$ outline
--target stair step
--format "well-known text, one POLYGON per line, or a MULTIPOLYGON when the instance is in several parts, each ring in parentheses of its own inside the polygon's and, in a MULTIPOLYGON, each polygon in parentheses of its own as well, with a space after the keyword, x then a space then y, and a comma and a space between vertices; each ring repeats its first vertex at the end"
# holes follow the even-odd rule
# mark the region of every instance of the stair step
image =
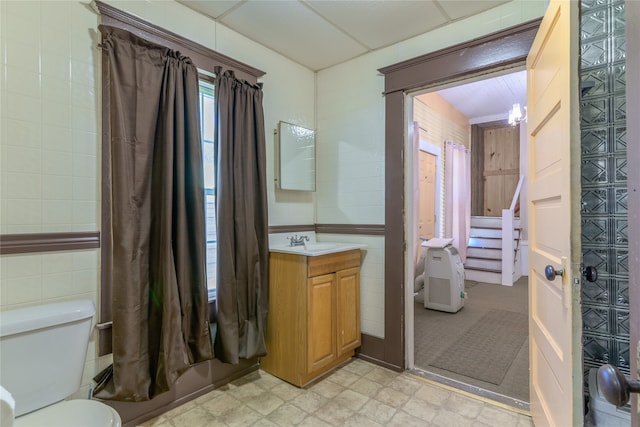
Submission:
POLYGON ((466 269, 474 269, 484 271, 488 271, 501 272, 502 264, 502 260, 489 259, 471 258, 467 257, 466 263, 464 265, 466 269))
MULTIPOLYGON (((475 227, 470 228, 470 237, 477 237, 498 238, 502 238, 502 228, 493 228, 475 227)), ((513 238, 518 239, 520 235, 520 231, 513 229, 513 238)))
POLYGON ((467 258, 471 257, 474 258, 499 259, 503 258, 502 257, 502 253, 501 249, 482 248, 468 247, 467 252, 467 258))
POLYGON ((484 248, 501 249, 502 240, 493 238, 481 238, 471 237, 468 241, 468 247, 480 248, 484 248))
MULTIPOLYGON (((475 226, 489 228, 502 228, 502 217, 492 216, 472 216, 470 222, 471 226, 473 227, 475 226)), ((520 219, 516 217, 514 220, 514 228, 520 228, 520 219)))
POLYGON ((465 279, 479 282, 497 284, 502 284, 502 276, 501 272, 495 272, 470 269, 465 270, 465 279))

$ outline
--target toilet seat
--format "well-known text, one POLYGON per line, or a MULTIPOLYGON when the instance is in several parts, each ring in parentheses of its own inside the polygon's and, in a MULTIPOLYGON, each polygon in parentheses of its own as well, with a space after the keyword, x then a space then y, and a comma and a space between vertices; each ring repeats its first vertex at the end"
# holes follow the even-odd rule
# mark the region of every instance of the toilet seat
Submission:
POLYGON ((57 403, 44 408, 22 416, 15 419, 14 423, 14 427, 40 427, 44 426, 51 427, 121 427, 121 420, 119 414, 111 407, 103 403, 94 400, 82 399, 75 399, 57 403))

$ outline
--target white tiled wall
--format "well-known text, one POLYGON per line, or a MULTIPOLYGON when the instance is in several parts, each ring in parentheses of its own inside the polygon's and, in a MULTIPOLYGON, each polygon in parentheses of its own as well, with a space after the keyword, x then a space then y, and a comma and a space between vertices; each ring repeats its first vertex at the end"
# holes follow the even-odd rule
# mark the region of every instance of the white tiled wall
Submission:
MULTIPOLYGON (((0 8, 0 234, 69 231, 98 231, 100 226, 100 86, 101 78, 98 24, 99 18, 86 1, 2 1, 0 8)), ((263 78, 265 122, 267 141, 267 170, 269 182, 273 182, 273 131, 279 119, 315 128, 315 73, 221 26, 174 1, 135 1, 109 1, 112 5, 267 72, 263 78)), ((0 256, 0 310, 61 300, 87 298, 97 303, 100 269, 99 250, 0 256)), ((272 184, 269 188, 270 216, 276 224, 309 224, 314 222, 314 199, 307 193, 280 197, 272 184)), ((95 331, 89 347, 83 383, 88 384, 93 375, 110 363, 110 357, 96 358, 95 331)), ((78 395, 86 395, 86 384, 78 395)))
POLYGON ((2 179, 0 233, 50 232, 61 231, 93 231, 98 229, 98 173, 99 167, 97 154, 99 109, 97 97, 98 50, 89 29, 96 26, 96 15, 78 2, 36 2, 2 1, 2 67, 1 82, 2 108, 0 115, 3 129, 0 142, 2 161, 2 179))
MULTIPOLYGON (((307 69, 171 0, 108 1, 108 3, 267 72, 263 79, 270 225, 325 223, 384 224, 384 78, 376 72, 378 68, 537 17, 542 13, 543 1, 515 0, 481 15, 314 74, 307 69), (273 183, 273 132, 279 120, 317 129, 317 193, 279 192, 273 183)), ((100 221, 100 53, 98 47, 98 17, 86 1, 15 1, 0 1, 0 234, 10 233, 99 230, 100 221)), ((0 257, 0 310, 23 304, 34 304, 61 299, 84 298, 96 299, 99 276, 98 250, 76 252, 0 257)), ((381 338, 384 333, 384 239, 380 237, 357 237, 357 241, 369 244, 362 271, 362 324, 364 332, 381 338)), ((96 359, 95 344, 91 341, 84 382, 110 361, 106 358, 96 359)), ((327 236, 336 241, 340 236, 327 236)))

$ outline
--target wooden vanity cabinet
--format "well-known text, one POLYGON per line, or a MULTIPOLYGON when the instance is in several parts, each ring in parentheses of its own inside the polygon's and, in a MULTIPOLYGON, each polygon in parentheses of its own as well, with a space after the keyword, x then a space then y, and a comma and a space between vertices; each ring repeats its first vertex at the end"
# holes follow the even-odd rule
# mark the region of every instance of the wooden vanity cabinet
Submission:
POLYGON ((361 345, 360 322, 360 272, 361 252, 357 249, 317 256, 307 256, 274 252, 270 253, 270 290, 266 337, 267 356, 260 358, 261 369, 288 382, 301 387, 353 356, 355 349, 361 345))

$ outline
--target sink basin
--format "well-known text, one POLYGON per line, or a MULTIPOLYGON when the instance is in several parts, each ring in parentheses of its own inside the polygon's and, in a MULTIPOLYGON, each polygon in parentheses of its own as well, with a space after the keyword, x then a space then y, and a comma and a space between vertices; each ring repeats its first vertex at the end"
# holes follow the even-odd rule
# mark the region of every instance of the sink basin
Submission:
POLYGON ((329 250, 334 249, 339 247, 339 245, 335 243, 311 243, 313 244, 308 244, 304 245, 305 250, 310 251, 314 251, 329 250))
POLYGON ((303 246, 296 246, 292 247, 288 245, 274 245, 269 248, 270 252, 279 252, 286 253, 309 256, 315 256, 344 251, 356 249, 363 249, 367 247, 365 244, 329 242, 318 242, 316 243, 308 243, 303 246))

